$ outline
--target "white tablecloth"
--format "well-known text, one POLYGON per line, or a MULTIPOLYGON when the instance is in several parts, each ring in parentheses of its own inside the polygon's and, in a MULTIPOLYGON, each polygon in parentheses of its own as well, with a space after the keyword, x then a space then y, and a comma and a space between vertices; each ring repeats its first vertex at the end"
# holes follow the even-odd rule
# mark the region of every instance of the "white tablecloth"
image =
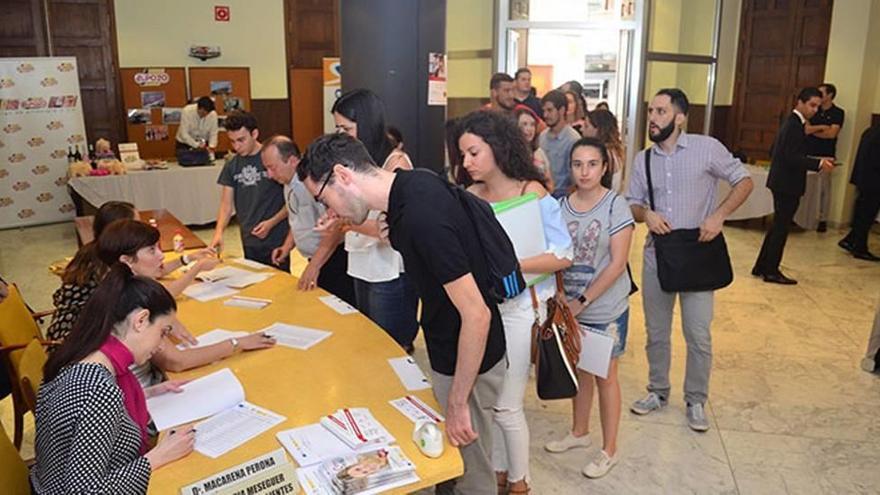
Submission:
POLYGON ((218 161, 212 166, 181 167, 175 163, 170 164, 167 170, 130 171, 127 175, 71 178, 69 184, 84 200, 96 207, 110 200, 129 201, 139 210, 161 209, 165 208, 187 225, 201 225, 215 221, 222 189, 217 184, 217 179, 222 169, 223 161, 218 161))
MULTIPOLYGON (((764 217, 774 213, 772 193, 766 186, 769 169, 753 165, 746 165, 754 184, 754 189, 746 201, 730 216, 727 220, 739 220, 764 217)), ((794 221, 801 227, 808 230, 814 230, 818 223, 821 180, 816 172, 808 172, 807 177, 806 190, 795 216, 794 221)), ((729 185, 724 181, 719 182, 718 197, 719 205, 730 191, 729 185)))

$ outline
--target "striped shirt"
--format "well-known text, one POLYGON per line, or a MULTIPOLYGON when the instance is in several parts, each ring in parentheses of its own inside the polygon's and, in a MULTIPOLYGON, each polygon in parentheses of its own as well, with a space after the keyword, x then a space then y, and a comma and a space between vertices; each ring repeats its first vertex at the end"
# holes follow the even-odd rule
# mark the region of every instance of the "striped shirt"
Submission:
MULTIPOLYGON (((718 181, 725 180, 732 186, 749 177, 749 173, 741 161, 736 158, 717 140, 709 136, 684 134, 679 135, 674 151, 668 155, 658 144, 638 153, 634 161, 626 197, 630 205, 638 205, 650 209, 647 181, 645 173, 645 153, 652 153, 651 164, 655 206, 654 210, 664 216, 674 229, 696 229, 716 210, 718 181)), ((649 234, 646 248, 651 248, 653 244, 649 234)), ((653 258, 653 254, 645 258, 653 258)))

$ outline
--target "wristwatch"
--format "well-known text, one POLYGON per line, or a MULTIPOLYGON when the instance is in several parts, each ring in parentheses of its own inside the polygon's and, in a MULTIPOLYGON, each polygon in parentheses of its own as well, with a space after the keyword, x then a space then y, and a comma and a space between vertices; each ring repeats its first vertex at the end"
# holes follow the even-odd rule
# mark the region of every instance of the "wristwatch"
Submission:
POLYGON ((239 347, 239 340, 236 338, 231 338, 230 341, 233 347, 233 352, 237 351, 239 347))
POLYGON ((184 266, 189 265, 190 261, 191 261, 186 254, 182 254, 184 255, 181 255, 180 260, 181 262, 184 266))
POLYGON ((592 302, 583 294, 582 294, 578 296, 577 300, 585 307, 590 306, 588 305, 592 302))

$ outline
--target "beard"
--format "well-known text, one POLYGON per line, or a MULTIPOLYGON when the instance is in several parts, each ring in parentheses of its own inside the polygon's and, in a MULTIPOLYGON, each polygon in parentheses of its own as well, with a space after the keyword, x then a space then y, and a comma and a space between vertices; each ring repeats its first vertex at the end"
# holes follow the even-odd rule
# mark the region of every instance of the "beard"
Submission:
POLYGON ((649 139, 655 143, 659 143, 665 141, 674 132, 675 128, 675 123, 674 121, 665 127, 660 129, 656 134, 652 134, 649 128, 649 139))

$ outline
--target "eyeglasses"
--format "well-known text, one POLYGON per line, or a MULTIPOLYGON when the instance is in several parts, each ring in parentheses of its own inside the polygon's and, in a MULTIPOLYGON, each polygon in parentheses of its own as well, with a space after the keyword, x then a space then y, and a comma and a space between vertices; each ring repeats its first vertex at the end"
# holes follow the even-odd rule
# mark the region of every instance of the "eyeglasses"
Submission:
POLYGON ((332 168, 326 177, 323 182, 317 193, 314 197, 315 201, 319 203, 324 204, 321 198, 322 195, 330 180, 333 175, 333 171, 332 168))

